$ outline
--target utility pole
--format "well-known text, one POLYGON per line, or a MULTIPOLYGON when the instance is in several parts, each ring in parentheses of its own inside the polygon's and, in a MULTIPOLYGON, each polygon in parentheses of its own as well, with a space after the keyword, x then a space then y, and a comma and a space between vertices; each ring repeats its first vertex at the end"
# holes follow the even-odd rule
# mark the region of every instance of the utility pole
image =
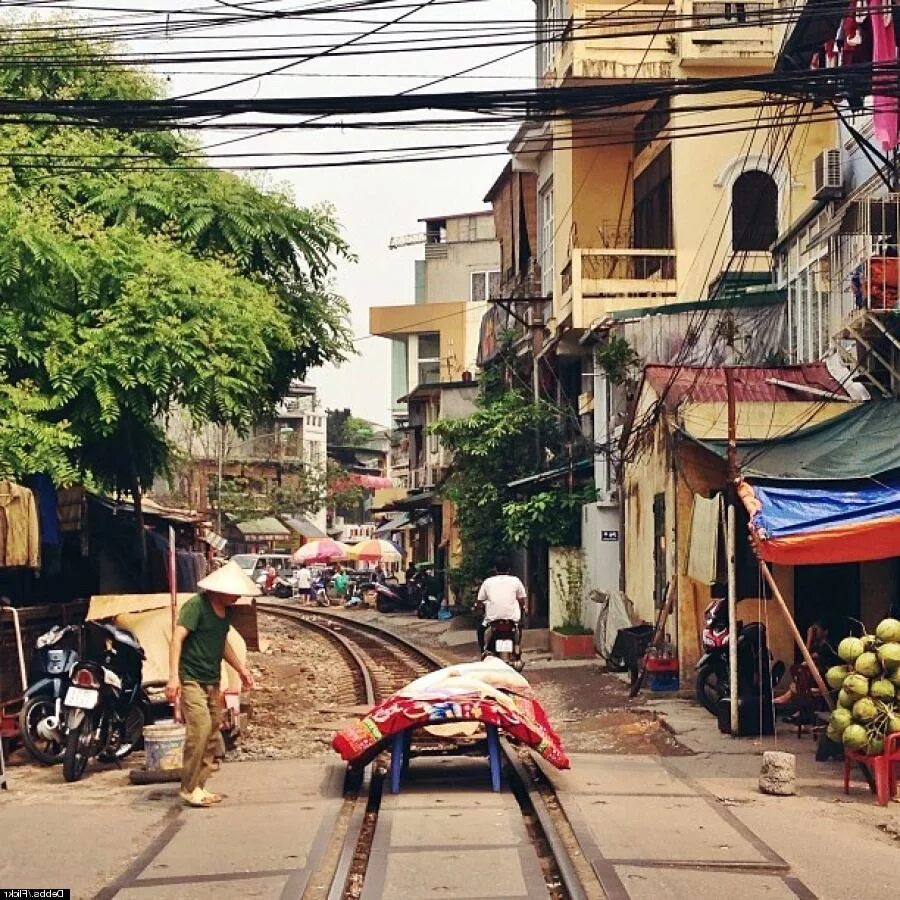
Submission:
MULTIPOLYGON (((533 401, 536 408, 540 403, 540 379, 539 356, 543 343, 543 319, 540 313, 540 306, 541 300, 532 301, 530 312, 530 324, 532 344, 532 381, 533 401)), ((542 452, 540 430, 536 422, 535 427, 535 455, 536 471, 539 471, 542 465, 542 452)))
POLYGON ((727 397, 728 431, 726 465, 727 470, 726 517, 726 538, 727 578, 729 626, 729 665, 730 727, 732 737, 739 737, 738 652, 737 620, 736 539, 735 505, 737 472, 736 423, 736 403, 734 389, 733 370, 729 365, 724 368, 727 397))

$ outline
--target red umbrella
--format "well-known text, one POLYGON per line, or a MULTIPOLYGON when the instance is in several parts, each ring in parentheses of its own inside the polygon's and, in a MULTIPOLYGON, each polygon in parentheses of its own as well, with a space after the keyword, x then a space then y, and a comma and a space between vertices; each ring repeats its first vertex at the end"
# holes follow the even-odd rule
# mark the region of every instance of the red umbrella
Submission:
POLYGON ((349 554, 349 545, 328 538, 309 541, 292 554, 292 563, 318 563, 329 562, 347 559, 349 554))

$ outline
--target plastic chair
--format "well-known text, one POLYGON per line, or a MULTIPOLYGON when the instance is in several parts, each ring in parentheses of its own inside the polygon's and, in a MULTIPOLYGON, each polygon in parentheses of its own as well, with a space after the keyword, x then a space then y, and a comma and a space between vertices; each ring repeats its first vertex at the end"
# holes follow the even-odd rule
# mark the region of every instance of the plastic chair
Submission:
POLYGON ((875 784, 873 790, 879 805, 887 806, 891 798, 895 796, 897 787, 896 764, 900 762, 900 732, 886 735, 884 750, 882 754, 875 756, 854 751, 844 750, 844 793, 849 795, 849 787, 851 766, 852 762, 858 762, 872 772, 875 784))
MULTIPOLYGON (((412 729, 406 729, 397 733, 393 736, 392 743, 390 773, 390 781, 391 793, 399 793, 402 773, 409 766, 412 729)), ((498 793, 501 789, 501 762, 498 727, 494 725, 485 723, 492 790, 498 793)))

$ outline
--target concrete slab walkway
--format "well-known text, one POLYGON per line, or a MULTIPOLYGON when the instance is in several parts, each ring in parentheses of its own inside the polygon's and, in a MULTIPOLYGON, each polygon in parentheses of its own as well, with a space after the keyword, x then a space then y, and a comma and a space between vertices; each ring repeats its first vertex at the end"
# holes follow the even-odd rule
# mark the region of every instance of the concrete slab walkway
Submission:
POLYGON ((476 898, 508 900, 547 897, 548 892, 535 851, 527 834, 520 809, 507 784, 501 793, 491 793, 486 759, 454 758, 414 759, 399 795, 384 794, 361 900, 400 898, 404 900, 432 900, 437 897, 465 900, 476 898))
POLYGON ((89 771, 84 781, 70 785, 63 783, 60 768, 39 770, 47 779, 38 789, 11 773, 11 789, 0 797, 0 832, 3 836, 0 882, 5 886, 70 888, 73 898, 126 898, 130 900, 179 900, 214 895, 220 898, 299 898, 327 844, 342 804, 343 766, 322 758, 225 764, 209 787, 228 796, 221 806, 192 810, 180 804, 177 785, 130 786, 125 771, 89 771))

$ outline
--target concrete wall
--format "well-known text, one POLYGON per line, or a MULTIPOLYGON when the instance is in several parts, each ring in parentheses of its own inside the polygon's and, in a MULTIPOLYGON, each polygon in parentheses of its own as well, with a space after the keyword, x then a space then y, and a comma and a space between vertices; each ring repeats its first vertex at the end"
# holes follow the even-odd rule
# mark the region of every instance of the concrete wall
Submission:
POLYGON ((471 339, 466 330, 468 322, 468 306, 474 308, 481 305, 462 302, 452 302, 370 307, 370 332, 385 337, 396 338, 401 335, 406 335, 408 349, 407 354, 408 386, 412 389, 418 382, 418 334, 436 332, 440 333, 441 380, 457 380, 467 368, 465 361, 477 352, 477 334, 472 355, 467 350, 467 340, 471 339))
MULTIPOLYGON (((549 625, 551 629, 562 625, 565 617, 564 605, 567 599, 562 595, 567 589, 567 566, 584 566, 580 548, 570 547, 550 547, 548 553, 549 583, 549 625)), ((581 604, 583 608, 585 602, 584 591, 582 591, 581 604)))
MULTIPOLYGON (((668 437, 663 427, 658 425, 648 437, 648 445, 642 454, 626 466, 623 488, 625 511, 624 531, 625 549, 625 592, 633 604, 636 614, 646 621, 655 622, 653 555, 654 543, 653 499, 656 494, 664 494, 666 498, 666 521, 667 549, 671 552, 675 545, 674 500, 674 481, 671 470, 672 464, 668 437)), ((651 402, 650 391, 645 391, 639 401, 639 410, 647 411, 651 402)), ((668 569, 674 571, 674 559, 668 569)))
MULTIPOLYGON (((446 257, 426 258, 425 273, 425 300, 426 304, 458 301, 468 301, 470 297, 470 277, 472 272, 481 271, 500 271, 500 244, 492 237, 471 242, 437 245, 446 248, 446 257)), ((493 219, 490 218, 490 228, 493 233, 493 219)))
POLYGON ((612 594, 619 591, 621 534, 618 505, 591 503, 582 507, 582 550, 585 566, 585 594, 582 620, 586 627, 593 629, 596 623, 599 606, 588 599, 590 592, 595 590, 612 594), (610 540, 611 532, 618 534, 618 540, 610 540), (608 533, 605 540, 604 532, 608 533))
MULTIPOLYGON (((576 192, 573 209, 574 219, 572 238, 575 246, 586 248, 614 246, 628 246, 628 236, 632 215, 632 147, 630 143, 596 148, 598 132, 609 126, 597 121, 586 120, 574 123, 573 133, 576 146, 572 153, 572 179, 576 192)), ((617 130, 627 126, 615 124, 617 130)))

